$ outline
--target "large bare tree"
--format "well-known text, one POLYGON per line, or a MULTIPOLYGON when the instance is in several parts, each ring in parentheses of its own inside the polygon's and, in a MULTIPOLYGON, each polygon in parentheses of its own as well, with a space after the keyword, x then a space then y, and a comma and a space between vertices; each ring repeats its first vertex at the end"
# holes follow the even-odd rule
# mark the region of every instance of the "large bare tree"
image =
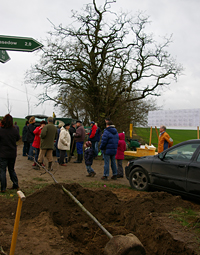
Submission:
POLYGON ((82 13, 73 12, 72 18, 74 22, 70 25, 66 27, 62 25, 54 26, 54 30, 49 35, 46 45, 43 49, 43 53, 40 63, 35 65, 28 73, 28 81, 33 83, 37 86, 41 85, 45 87, 45 92, 41 94, 39 99, 41 103, 48 100, 53 100, 56 105, 62 105, 68 109, 73 118, 78 118, 81 112, 87 114, 86 119, 93 120, 103 124, 105 116, 108 116, 115 120, 120 116, 127 117, 123 113, 123 109, 129 107, 132 101, 136 107, 137 105, 136 101, 143 100, 149 95, 158 96, 160 87, 170 84, 170 79, 176 80, 182 69, 175 61, 166 50, 171 42, 171 37, 165 38, 159 43, 155 42, 152 35, 147 35, 145 28, 149 21, 140 12, 137 17, 133 17, 126 13, 114 13, 110 10, 114 0, 105 0, 104 5, 98 7, 95 0, 86 6, 82 13), (73 100, 69 100, 71 97, 81 102, 75 106, 73 100), (77 110, 77 106, 82 107, 77 110))

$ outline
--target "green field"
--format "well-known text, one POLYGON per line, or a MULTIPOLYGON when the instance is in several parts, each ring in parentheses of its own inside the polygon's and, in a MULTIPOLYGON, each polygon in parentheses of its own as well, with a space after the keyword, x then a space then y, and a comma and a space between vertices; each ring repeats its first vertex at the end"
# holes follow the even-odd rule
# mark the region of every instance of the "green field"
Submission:
MULTIPOLYGON (((173 140, 174 141, 173 145, 175 145, 181 142, 186 141, 192 139, 197 139, 197 130, 189 130, 171 129, 167 129, 166 133, 167 132, 173 140)), ((149 144, 150 134, 150 128, 134 128, 133 133, 137 135, 142 142, 142 145, 145 141, 145 143, 149 144)), ((152 131, 152 137, 151 142, 156 148, 158 144, 158 140, 155 128, 153 128, 152 131)), ((159 130, 158 128, 158 132, 159 134, 159 130)))

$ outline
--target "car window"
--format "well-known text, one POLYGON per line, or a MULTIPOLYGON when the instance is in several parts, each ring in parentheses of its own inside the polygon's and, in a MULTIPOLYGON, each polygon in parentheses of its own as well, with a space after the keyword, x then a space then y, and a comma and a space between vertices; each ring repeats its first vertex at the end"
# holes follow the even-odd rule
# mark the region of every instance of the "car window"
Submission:
POLYGON ((197 162, 200 162, 200 152, 197 158, 197 162))
MULTIPOLYGON (((173 149, 173 148, 165 154, 165 159, 176 160, 182 161, 184 162, 188 162, 192 157, 194 153, 199 145, 200 144, 187 144, 185 145, 184 145, 177 147, 173 149)), ((200 158, 199 159, 200 161, 200 158)))

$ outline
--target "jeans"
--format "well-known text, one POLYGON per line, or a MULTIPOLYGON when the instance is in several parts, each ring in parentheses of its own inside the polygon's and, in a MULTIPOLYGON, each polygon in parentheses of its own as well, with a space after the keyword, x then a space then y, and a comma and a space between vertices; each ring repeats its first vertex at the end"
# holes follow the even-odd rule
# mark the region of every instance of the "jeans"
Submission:
POLYGON ((96 157, 95 144, 96 142, 95 141, 91 141, 92 145, 93 153, 93 157, 96 157))
POLYGON ((31 142, 30 144, 29 151, 28 156, 29 154, 28 159, 29 160, 33 160, 33 147, 31 142))
POLYGON ((0 173, 1 187, 1 191, 5 191, 7 186, 6 171, 6 167, 8 167, 8 171, 10 176, 11 181, 13 182, 13 186, 12 187, 16 189, 17 187, 18 189, 18 179, 15 171, 14 168, 16 158, 0 158, 0 173))
POLYGON ((113 175, 113 176, 117 175, 117 169, 115 159, 115 155, 110 155, 104 154, 104 176, 107 176, 108 178, 109 174, 109 162, 111 159, 111 167, 113 175))
POLYGON ((98 156, 98 146, 99 142, 95 142, 95 156, 98 156))
POLYGON ((91 166, 92 165, 86 165, 87 172, 90 174, 90 173, 94 172, 94 171, 91 166))
POLYGON ((56 157, 59 158, 60 156, 60 151, 57 147, 56 145, 56 157))
POLYGON ((24 141, 23 152, 23 156, 27 156, 27 155, 29 151, 29 143, 26 141, 24 141))
POLYGON ((38 162, 38 158, 40 149, 38 148, 33 147, 33 148, 35 151, 35 161, 38 162))
POLYGON ((76 142, 77 152, 77 154, 83 154, 83 142, 76 142))

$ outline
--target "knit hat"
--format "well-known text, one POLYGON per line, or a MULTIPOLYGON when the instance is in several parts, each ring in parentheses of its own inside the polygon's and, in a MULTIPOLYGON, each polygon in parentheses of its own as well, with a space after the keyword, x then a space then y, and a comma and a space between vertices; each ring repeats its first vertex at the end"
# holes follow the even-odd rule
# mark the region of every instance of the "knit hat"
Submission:
POLYGON ((78 120, 77 119, 76 123, 82 123, 82 121, 78 120))
POLYGON ((47 121, 53 123, 53 118, 52 117, 48 117, 47 121))
POLYGON ((91 141, 87 141, 86 143, 86 147, 91 147, 92 145, 91 141))
POLYGON ((65 128, 66 126, 70 126, 70 123, 66 123, 63 127, 65 128))
POLYGON ((93 124, 94 126, 95 122, 93 120, 92 122, 91 120, 90 125, 93 124))
POLYGON ((34 123, 32 122, 36 119, 35 118, 33 115, 31 118, 30 116, 29 123, 34 123))

